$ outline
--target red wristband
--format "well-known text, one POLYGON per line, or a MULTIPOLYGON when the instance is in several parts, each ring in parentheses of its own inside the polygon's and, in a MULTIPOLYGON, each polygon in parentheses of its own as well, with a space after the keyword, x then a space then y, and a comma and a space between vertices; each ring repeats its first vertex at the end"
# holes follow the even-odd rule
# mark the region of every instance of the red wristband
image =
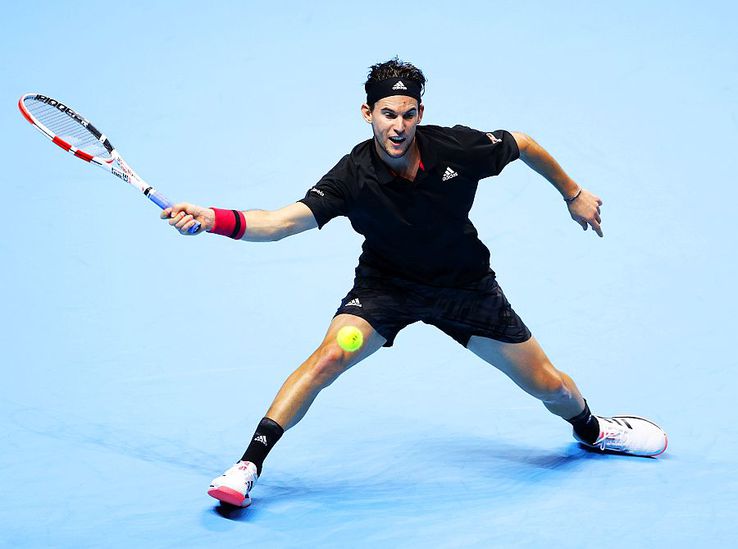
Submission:
POLYGON ((229 237, 233 239, 240 240, 243 236, 246 230, 246 220, 243 212, 236 210, 230 210, 211 207, 215 213, 215 221, 213 227, 209 232, 229 237))

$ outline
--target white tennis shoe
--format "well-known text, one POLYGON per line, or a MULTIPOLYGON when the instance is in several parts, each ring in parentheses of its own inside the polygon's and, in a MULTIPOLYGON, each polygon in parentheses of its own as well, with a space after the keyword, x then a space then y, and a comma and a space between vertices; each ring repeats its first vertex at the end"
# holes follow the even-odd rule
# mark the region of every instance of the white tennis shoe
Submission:
POLYGON ((252 501, 249 493, 253 487, 258 477, 256 464, 248 461, 239 461, 220 476, 216 478, 211 482, 208 494, 214 498, 229 504, 240 507, 248 507, 252 501))
POLYGON ((656 456, 662 454, 668 446, 668 439, 666 433, 654 423, 644 418, 636 416, 620 416, 606 417, 596 416, 600 427, 600 433, 596 441, 592 444, 583 441, 574 432, 574 437, 584 445, 604 451, 619 452, 639 456, 656 456))

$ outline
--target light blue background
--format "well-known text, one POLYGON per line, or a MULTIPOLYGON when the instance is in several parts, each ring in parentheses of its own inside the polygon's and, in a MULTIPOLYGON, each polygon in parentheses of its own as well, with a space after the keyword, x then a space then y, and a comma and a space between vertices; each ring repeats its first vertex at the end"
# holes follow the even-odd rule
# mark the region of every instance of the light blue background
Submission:
POLYGON ((733 220, 738 166, 738 11, 731 2, 616 2, 409 2, 290 2, 12 3, 4 6, 0 34, 0 112, 3 204, 0 243, 2 303, 0 421, 0 545, 16 547, 300 547, 625 546, 724 546, 738 535, 735 410, 736 228, 733 220), (297 199, 351 147, 371 134, 358 115, 367 66, 397 54, 421 67, 428 77, 425 123, 525 131, 550 150, 576 180, 603 198, 604 240, 572 223, 557 192, 518 161, 480 186, 472 218, 493 254, 493 266, 507 295, 557 365, 574 377, 597 414, 638 413, 660 422, 670 434, 669 453, 657 460, 587 454, 570 440, 568 427, 463 348, 428 326, 412 325, 395 342, 347 374, 321 395, 305 421, 285 436, 269 458, 249 511, 223 517, 205 493, 209 481, 237 458, 283 380, 319 342, 340 298, 349 290, 361 241, 345 220, 275 244, 239 243, 211 236, 182 238, 158 219, 158 209, 130 188, 52 147, 23 120, 15 105, 21 94, 34 90, 66 101, 103 130, 139 173, 172 199, 244 209, 280 207, 297 199))

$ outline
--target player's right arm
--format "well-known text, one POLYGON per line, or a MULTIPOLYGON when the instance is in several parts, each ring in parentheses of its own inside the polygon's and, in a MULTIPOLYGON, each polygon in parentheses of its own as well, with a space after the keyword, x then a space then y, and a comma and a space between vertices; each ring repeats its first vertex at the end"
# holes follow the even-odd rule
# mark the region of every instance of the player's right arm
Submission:
MULTIPOLYGON (((243 211, 246 221, 246 230, 241 240, 254 241, 275 241, 317 227, 317 222, 311 210, 304 203, 296 202, 280 209, 271 211, 265 210, 249 210, 243 211)), ((186 203, 179 203, 162 211, 161 218, 168 219, 168 223, 184 235, 195 222, 200 222, 201 227, 197 234, 212 230, 215 223, 215 213, 213 209, 186 203)))
POLYGON ((306 205, 300 202, 296 202, 280 209, 272 211, 258 210, 249 210, 244 212, 246 218, 247 228, 242 240, 253 241, 274 241, 306 231, 317 227, 318 225, 312 212, 306 205))

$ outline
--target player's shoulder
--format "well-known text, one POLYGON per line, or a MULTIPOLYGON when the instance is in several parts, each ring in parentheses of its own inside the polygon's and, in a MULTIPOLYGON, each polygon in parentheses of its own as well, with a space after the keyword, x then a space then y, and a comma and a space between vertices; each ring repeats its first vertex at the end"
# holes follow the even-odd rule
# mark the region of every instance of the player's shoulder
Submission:
POLYGON ((499 174, 504 165, 518 156, 517 145, 511 144, 512 136, 507 137, 507 133, 504 129, 493 132, 482 131, 458 124, 452 127, 438 126, 417 126, 421 140, 421 146, 431 150, 436 158, 456 163, 461 167, 470 167, 478 173, 480 179, 486 177, 499 174), (495 166, 491 167, 491 162, 496 162, 495 166))
POLYGON ((420 125, 416 128, 422 137, 435 142, 440 145, 444 145, 452 147, 463 145, 472 139, 478 138, 481 135, 485 135, 485 132, 463 125, 458 124, 453 126, 425 125, 420 125))

